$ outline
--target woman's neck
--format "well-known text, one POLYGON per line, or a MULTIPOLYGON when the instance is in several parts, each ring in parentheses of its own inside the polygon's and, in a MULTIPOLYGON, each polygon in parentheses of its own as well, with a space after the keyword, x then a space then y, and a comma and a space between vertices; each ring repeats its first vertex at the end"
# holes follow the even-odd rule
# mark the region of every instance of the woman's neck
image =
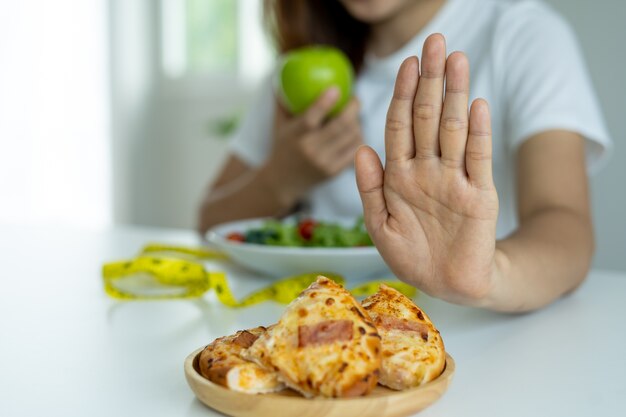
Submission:
POLYGON ((446 0, 419 0, 409 5, 388 19, 372 25, 370 39, 368 45, 369 51, 378 57, 384 57, 393 53, 398 50, 421 31, 443 6, 446 0))

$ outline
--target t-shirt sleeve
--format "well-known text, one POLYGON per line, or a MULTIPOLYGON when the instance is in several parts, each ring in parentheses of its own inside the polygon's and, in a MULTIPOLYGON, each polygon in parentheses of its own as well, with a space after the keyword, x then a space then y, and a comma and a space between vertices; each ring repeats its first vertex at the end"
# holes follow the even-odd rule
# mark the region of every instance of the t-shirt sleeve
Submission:
POLYGON ((274 98, 273 89, 269 79, 262 84, 247 110, 239 127, 230 142, 230 146, 231 154, 239 158, 251 167, 258 167, 265 161, 269 154, 272 144, 272 123, 274 115, 274 98))
POLYGON ((533 135, 549 130, 565 130, 577 132, 585 138, 588 171, 592 172, 598 169, 607 158, 612 145, 582 54, 573 31, 561 17, 545 5, 535 2, 524 2, 503 16, 498 27, 495 39, 500 43, 504 65, 503 86, 506 98, 506 122, 511 150, 516 151, 520 144, 533 135))

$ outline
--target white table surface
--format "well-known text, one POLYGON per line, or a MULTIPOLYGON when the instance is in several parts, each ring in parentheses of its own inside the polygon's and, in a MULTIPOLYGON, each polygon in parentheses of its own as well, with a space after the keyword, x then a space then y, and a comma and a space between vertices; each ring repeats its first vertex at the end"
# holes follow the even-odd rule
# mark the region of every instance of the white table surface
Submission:
MULTIPOLYGON (((0 407, 0 416, 206 416, 219 415, 197 401, 185 381, 182 365, 186 355, 217 337, 240 329, 275 322, 284 307, 268 303, 239 311, 221 307, 210 294, 198 301, 120 302, 105 297, 99 272, 103 261, 132 257, 145 242, 197 243, 191 232, 143 228, 121 228, 100 232, 82 232, 58 228, 0 227, 0 407)), ((626 273, 594 271, 577 292, 534 314, 510 316, 456 306, 420 295, 417 300, 439 327, 448 351, 456 359, 457 371, 448 393, 419 416, 626 416, 626 273)), ((235 269, 230 275, 239 296, 269 281, 255 278, 235 269)))

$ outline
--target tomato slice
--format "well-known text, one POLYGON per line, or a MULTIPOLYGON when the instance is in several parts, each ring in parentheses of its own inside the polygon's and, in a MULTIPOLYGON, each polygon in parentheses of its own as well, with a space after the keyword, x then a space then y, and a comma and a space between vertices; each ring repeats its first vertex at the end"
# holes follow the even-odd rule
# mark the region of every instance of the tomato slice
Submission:
POLYGON ((245 235, 239 232, 230 232, 226 237, 227 240, 231 241, 242 242, 246 242, 245 235))
POLYGON ((298 232, 301 237, 305 240, 310 241, 313 235, 313 232, 316 226, 316 222, 314 220, 310 219, 306 219, 301 221, 298 225, 298 232))

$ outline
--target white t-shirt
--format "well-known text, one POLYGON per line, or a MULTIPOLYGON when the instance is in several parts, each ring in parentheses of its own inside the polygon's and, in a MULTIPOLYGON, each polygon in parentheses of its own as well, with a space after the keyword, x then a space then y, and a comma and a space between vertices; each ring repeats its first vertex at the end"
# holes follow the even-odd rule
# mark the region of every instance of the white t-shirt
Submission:
MULTIPOLYGON (((481 97, 488 100, 492 114, 493 148, 493 174, 500 201, 500 212, 497 227, 497 238, 504 237, 517 227, 515 192, 515 153, 520 144, 533 135, 548 130, 559 129, 577 132, 586 138, 587 165, 590 172, 596 169, 607 154, 611 144, 579 47, 572 31, 565 21, 545 4, 535 0, 448 0, 439 12, 421 32, 399 50, 384 58, 366 57, 365 64, 356 81, 355 92, 361 103, 361 120, 364 139, 384 160, 384 125, 397 71, 402 61, 411 54, 420 56, 424 41, 429 34, 439 32, 445 36, 449 53, 456 50, 465 52, 469 58, 471 70, 471 100, 481 97)), ((269 81, 251 108, 232 144, 232 152, 252 167, 264 163, 272 147, 273 93, 269 81)), ((317 187, 309 195, 311 214, 317 218, 346 218, 361 215, 362 208, 352 167, 317 187)))

